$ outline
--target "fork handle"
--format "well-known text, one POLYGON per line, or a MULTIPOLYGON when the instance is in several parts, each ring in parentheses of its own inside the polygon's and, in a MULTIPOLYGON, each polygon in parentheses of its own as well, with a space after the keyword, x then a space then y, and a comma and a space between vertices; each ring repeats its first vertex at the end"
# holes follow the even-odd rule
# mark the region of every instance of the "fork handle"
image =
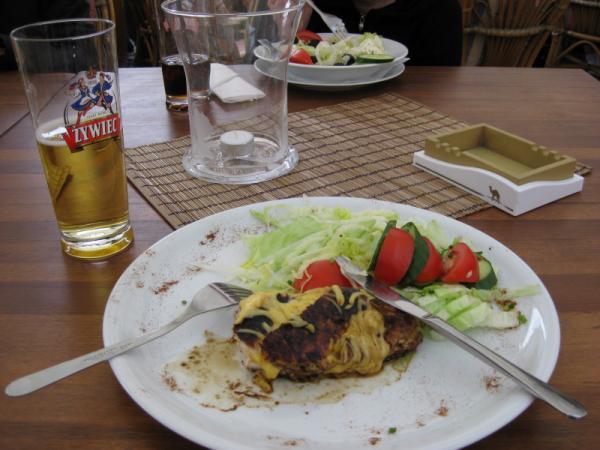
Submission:
POLYGON ((574 419, 580 419, 586 416, 587 412, 583 406, 574 399, 563 394, 548 384, 528 373, 475 340, 457 330, 441 319, 432 315, 428 315, 421 318, 424 322, 474 356, 483 361, 491 365, 514 380, 534 396, 546 402, 557 410, 574 419))
POLYGON ((323 15, 323 12, 316 6, 312 0, 306 0, 306 4, 307 2, 311 8, 315 11, 321 16, 323 15))
POLYGON ((154 331, 132 338, 58 364, 20 378, 12 382, 6 387, 5 392, 8 396, 20 396, 28 394, 47 386, 66 377, 104 361, 108 360, 123 353, 147 343, 164 335, 172 331, 179 326, 192 317, 196 315, 190 311, 183 311, 185 312, 168 324, 154 331))

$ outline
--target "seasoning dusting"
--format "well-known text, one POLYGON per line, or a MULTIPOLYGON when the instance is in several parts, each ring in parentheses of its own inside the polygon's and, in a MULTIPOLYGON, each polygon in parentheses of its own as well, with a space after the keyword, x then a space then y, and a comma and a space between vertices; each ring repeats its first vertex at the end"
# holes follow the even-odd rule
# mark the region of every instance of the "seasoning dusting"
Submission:
POLYGON ((186 274, 193 274, 201 272, 205 269, 204 268, 200 266, 196 265, 188 265, 186 270, 186 274))
POLYGON ((439 416, 444 417, 448 415, 448 409, 445 400, 442 400, 440 404, 440 407, 436 410, 436 414, 439 416))
POLYGON ((164 382, 169 388, 171 391, 180 392, 181 392, 175 379, 173 376, 169 375, 165 372, 163 372, 162 378, 164 382))
POLYGON ((154 294, 162 294, 166 292, 174 285, 178 284, 180 282, 177 280, 169 280, 171 281, 166 281, 161 284, 158 288, 153 289, 154 294))
POLYGON ((500 378, 497 376, 488 376, 484 377, 484 379, 485 384, 486 388, 488 391, 497 390, 500 386, 500 378))
POLYGON ((213 230, 215 231, 211 231, 205 235, 204 239, 200 242, 200 245, 204 246, 214 241, 216 238, 218 231, 219 230, 213 230))
POLYGON ((370 445, 374 446, 378 444, 381 440, 381 438, 377 437, 372 437, 368 440, 370 445))

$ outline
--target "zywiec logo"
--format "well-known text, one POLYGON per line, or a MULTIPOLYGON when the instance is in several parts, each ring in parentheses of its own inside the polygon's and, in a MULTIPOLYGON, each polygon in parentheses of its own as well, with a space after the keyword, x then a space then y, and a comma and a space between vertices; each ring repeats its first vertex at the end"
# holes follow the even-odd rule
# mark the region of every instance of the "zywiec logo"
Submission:
POLYGON ((83 124, 78 126, 70 126, 66 127, 66 133, 63 134, 63 138, 70 149, 74 151, 83 146, 91 143, 100 141, 115 136, 119 136, 120 132, 120 118, 118 114, 112 114, 83 124))

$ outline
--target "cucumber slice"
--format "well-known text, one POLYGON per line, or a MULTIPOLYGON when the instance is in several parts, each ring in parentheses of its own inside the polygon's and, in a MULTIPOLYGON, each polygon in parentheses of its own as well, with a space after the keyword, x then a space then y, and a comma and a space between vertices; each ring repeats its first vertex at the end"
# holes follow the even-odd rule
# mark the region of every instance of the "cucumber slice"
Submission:
POLYGON ((478 282, 469 284, 469 286, 478 289, 491 289, 495 287, 497 283, 497 278, 492 265, 487 259, 480 254, 477 254, 479 269, 479 273, 480 277, 478 282))
POLYGON ((357 64, 362 64, 383 63, 391 62, 395 59, 391 55, 383 54, 365 54, 357 56, 356 61, 357 64))
POLYGON ((380 252, 385 238, 390 230, 396 226, 396 220, 391 220, 387 222, 387 223, 377 244, 372 258, 367 271, 368 273, 372 273, 375 269, 380 252))
POLYGON ((406 286, 412 283, 421 272, 426 264, 429 257, 429 249, 425 241, 421 236, 416 226, 413 222, 408 222, 401 228, 410 234, 413 238, 415 245, 415 247, 412 261, 406 274, 399 284, 401 286, 406 286))

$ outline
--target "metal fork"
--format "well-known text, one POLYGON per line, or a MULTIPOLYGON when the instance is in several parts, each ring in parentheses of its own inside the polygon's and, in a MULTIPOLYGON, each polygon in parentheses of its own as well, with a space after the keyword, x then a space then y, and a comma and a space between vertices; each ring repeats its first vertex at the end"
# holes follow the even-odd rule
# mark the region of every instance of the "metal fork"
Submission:
POLYGON ((229 284, 217 282, 209 284, 196 293, 186 309, 172 321, 157 330, 118 343, 64 362, 20 378, 9 384, 5 389, 5 393, 10 396, 20 396, 28 394, 87 368, 145 344, 172 331, 195 316, 206 312, 224 309, 236 305, 244 298, 248 297, 253 291, 229 284))
POLYGON ((314 11, 318 13, 324 22, 337 38, 341 40, 345 39, 349 36, 344 23, 339 17, 326 13, 322 11, 316 6, 312 0, 305 0, 311 6, 314 11))
POLYGON ((219 282, 215 282, 208 285, 214 288, 218 291, 228 300, 233 300, 236 304, 253 293, 251 290, 235 285, 227 283, 219 282))

